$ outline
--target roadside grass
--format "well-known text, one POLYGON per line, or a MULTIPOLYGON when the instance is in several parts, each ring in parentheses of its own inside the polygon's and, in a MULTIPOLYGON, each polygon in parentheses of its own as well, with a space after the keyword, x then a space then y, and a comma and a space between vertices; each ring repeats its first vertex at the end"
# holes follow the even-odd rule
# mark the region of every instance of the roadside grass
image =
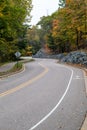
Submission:
POLYGON ((17 63, 16 63, 12 69, 11 68, 10 72, 15 72, 20 70, 21 68, 22 70, 23 64, 24 63, 19 62, 17 63))
MULTIPOLYGON (((34 59, 28 59, 28 60, 20 60, 18 63, 15 63, 15 64, 12 69, 9 70, 4 72, 0 72, 0 76, 4 76, 4 75, 10 75, 10 74, 13 74, 13 73, 21 71, 23 69, 23 63, 31 62, 34 61, 34 59)), ((4 64, 0 64, 0 65, 4 65, 4 64)), ((6 63, 5 63, 6 64, 6 63)))
POLYGON ((23 68, 23 64, 19 62, 18 64, 16 63, 13 67, 13 68, 9 70, 4 72, 0 72, 0 76, 11 74, 20 70, 23 68))

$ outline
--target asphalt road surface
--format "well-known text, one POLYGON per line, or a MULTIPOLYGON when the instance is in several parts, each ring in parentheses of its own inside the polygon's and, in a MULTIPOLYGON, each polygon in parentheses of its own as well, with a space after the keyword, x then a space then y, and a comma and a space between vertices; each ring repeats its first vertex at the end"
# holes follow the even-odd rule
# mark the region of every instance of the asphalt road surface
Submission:
POLYGON ((0 80, 0 130, 80 130, 80 128, 84 119, 87 109, 87 102, 85 90, 85 85, 83 72, 82 70, 67 66, 56 63, 56 60, 46 59, 36 59, 36 61, 35 62, 27 63, 25 66, 25 70, 22 72, 13 76, 6 78, 0 80))

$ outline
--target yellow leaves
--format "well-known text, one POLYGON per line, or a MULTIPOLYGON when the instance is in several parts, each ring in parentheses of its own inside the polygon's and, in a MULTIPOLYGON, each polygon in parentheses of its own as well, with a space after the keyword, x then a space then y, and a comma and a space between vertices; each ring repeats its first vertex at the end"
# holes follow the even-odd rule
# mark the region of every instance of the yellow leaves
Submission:
POLYGON ((1 3, 0 8, 0 17, 4 16, 3 15, 3 13, 2 12, 5 6, 5 4, 3 3, 1 3))
POLYGON ((25 50, 26 50, 26 54, 27 56, 31 56, 32 54, 32 46, 27 46, 25 50))
POLYGON ((53 37, 55 37, 56 38, 58 33, 59 25, 59 20, 53 20, 53 28, 52 33, 53 37))
POLYGON ((3 15, 0 11, 0 17, 4 16, 3 15))
POLYGON ((59 20, 53 20, 53 31, 57 31, 59 27, 59 20))
POLYGON ((58 32, 53 32, 52 35, 54 38, 57 38, 58 34, 58 32))
POLYGON ((81 45, 82 41, 85 41, 86 33, 86 14, 85 9, 86 11, 85 7, 86 9, 85 5, 85 1, 87 1, 87 0, 66 0, 66 5, 58 10, 57 13, 54 14, 55 17, 52 18, 54 18, 52 22, 53 22, 52 25, 51 33, 48 40, 49 47, 52 48, 52 45, 55 45, 55 48, 60 42, 60 45, 58 49, 61 47, 62 49, 63 51, 65 47, 66 52, 68 49, 68 47, 75 49, 76 48, 80 45, 81 45), (64 46, 61 46, 63 45, 64 43, 64 46), (61 44, 62 41, 62 45, 61 44), (70 43, 70 47, 69 45, 70 43))
POLYGON ((32 52, 31 51, 27 51, 26 54, 27 56, 31 56, 32 54, 32 52))
POLYGON ((80 31, 81 30, 80 26, 76 28, 78 29, 76 30, 80 31))
POLYGON ((66 0, 66 4, 70 4, 73 0, 66 0))
POLYGON ((58 26, 59 20, 53 20, 53 27, 58 26))
POLYGON ((31 46, 27 46, 26 49, 27 50, 31 50, 33 48, 31 46))

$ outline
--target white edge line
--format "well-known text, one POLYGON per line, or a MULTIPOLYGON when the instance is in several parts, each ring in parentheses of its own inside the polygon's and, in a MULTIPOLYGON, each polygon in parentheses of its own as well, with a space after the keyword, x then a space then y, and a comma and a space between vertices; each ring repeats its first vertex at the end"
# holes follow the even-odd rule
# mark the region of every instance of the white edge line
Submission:
MULTIPOLYGON (((59 106, 63 100, 66 95, 69 89, 72 80, 72 77, 73 77, 73 70, 67 67, 64 67, 65 68, 69 69, 71 71, 71 76, 70 76, 70 79, 68 83, 67 87, 63 95, 55 107, 42 119, 37 124, 32 127, 31 128, 27 130, 34 130, 35 128, 38 127, 41 123, 43 123, 48 117, 50 117, 52 114, 59 106)), ((63 66, 62 66, 63 67, 63 66)))

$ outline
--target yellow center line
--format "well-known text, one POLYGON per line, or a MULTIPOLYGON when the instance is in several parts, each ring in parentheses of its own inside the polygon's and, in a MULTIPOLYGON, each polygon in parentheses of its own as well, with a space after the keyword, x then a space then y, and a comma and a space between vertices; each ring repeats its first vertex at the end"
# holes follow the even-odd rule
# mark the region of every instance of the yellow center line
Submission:
POLYGON ((27 85, 29 85, 41 78, 47 73, 49 69, 45 66, 43 64, 39 63, 39 64, 43 69, 44 67, 44 71, 35 77, 28 81, 19 85, 16 87, 7 91, 0 94, 0 97, 4 97, 5 96, 13 93, 25 87, 27 87, 27 85))

